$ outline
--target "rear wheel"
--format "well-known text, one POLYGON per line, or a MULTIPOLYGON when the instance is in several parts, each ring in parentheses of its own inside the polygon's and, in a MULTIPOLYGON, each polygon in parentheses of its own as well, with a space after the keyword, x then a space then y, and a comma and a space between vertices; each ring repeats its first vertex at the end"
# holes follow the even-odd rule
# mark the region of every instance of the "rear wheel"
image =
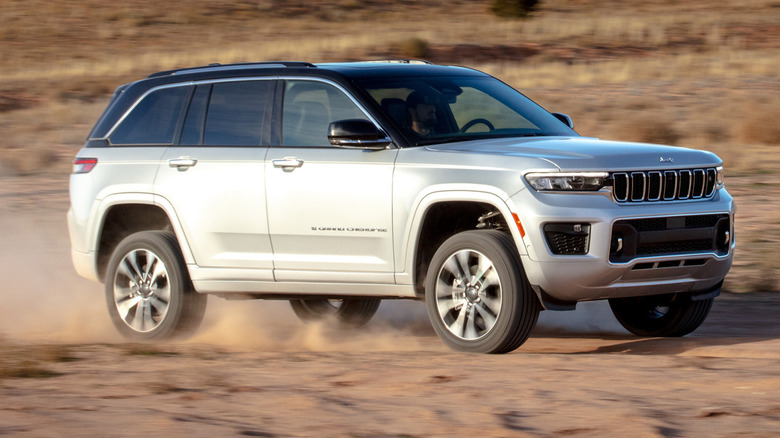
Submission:
POLYGON ((460 351, 484 353, 504 353, 514 350, 524 343, 536 323, 540 309, 538 301, 526 279, 514 242, 509 234, 495 230, 475 230, 460 233, 446 240, 433 256, 426 278, 425 297, 429 317, 436 332, 450 348, 460 351))
POLYGON ((350 298, 348 299, 315 299, 291 300, 290 303, 296 315, 304 322, 313 322, 331 319, 342 325, 353 327, 359 327, 364 325, 374 316, 382 300, 377 299, 366 299, 350 298))
POLYGON ((133 234, 121 241, 114 251, 108 265, 105 284, 105 291, 109 314, 114 325, 124 337, 139 341, 161 340, 188 336, 200 325, 205 311, 207 296, 198 293, 193 289, 175 236, 171 232, 145 231, 133 234))
POLYGON ((714 298, 693 301, 688 294, 667 294, 654 296, 610 299, 609 303, 613 313, 622 326, 635 335, 650 337, 677 337, 686 335, 694 331, 704 322, 713 304, 714 298))

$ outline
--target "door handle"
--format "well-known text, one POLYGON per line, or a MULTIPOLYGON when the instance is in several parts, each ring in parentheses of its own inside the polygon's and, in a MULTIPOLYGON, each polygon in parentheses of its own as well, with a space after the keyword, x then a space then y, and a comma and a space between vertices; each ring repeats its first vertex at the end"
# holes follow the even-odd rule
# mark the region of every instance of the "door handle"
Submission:
POLYGON ((285 171, 291 171, 302 166, 304 161, 294 157, 284 157, 286 158, 272 160, 273 166, 277 168, 281 168, 285 171))
POLYGON ((182 171, 186 171, 187 169, 196 165, 198 160, 191 157, 181 157, 177 158, 168 160, 169 167, 173 168, 177 168, 177 170, 182 171))

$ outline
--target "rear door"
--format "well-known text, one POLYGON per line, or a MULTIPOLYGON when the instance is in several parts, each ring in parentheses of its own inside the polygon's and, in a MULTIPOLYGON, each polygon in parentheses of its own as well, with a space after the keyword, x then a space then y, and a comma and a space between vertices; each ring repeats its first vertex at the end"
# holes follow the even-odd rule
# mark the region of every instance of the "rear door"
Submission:
POLYGON ((272 280, 272 256, 266 212, 264 184, 264 161, 269 141, 268 129, 276 81, 272 79, 258 79, 197 84, 183 126, 178 145, 171 147, 166 151, 155 183, 156 193, 173 206, 179 219, 199 270, 193 277, 219 279, 229 279, 232 275, 243 276, 236 271, 226 277, 227 269, 243 268, 256 280, 272 280))
POLYGON ((371 119, 344 90, 335 84, 313 79, 290 79, 283 82, 281 142, 270 147, 266 164, 266 197, 268 204, 268 222, 274 253, 275 278, 279 281, 316 281, 392 283, 394 266, 392 243, 392 175, 397 149, 374 151, 340 148, 330 145, 327 136, 328 124, 339 119, 371 119))

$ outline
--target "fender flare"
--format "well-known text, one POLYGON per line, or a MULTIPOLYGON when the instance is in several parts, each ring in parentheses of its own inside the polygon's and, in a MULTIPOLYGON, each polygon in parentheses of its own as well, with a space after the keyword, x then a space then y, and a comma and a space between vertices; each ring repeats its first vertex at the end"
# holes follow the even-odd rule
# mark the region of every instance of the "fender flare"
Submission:
POLYGON ((462 185, 457 185, 461 187, 439 187, 420 194, 415 201, 407 222, 404 226, 401 247, 399 254, 402 260, 401 271, 396 274, 396 282, 400 284, 414 284, 415 256, 419 243, 419 238, 422 224, 426 215, 434 205, 445 202, 475 202, 488 204, 496 208, 507 223, 519 255, 526 255, 526 246, 519 228, 511 225, 516 223, 513 215, 517 210, 509 197, 505 194, 487 190, 485 186, 462 187, 462 185))

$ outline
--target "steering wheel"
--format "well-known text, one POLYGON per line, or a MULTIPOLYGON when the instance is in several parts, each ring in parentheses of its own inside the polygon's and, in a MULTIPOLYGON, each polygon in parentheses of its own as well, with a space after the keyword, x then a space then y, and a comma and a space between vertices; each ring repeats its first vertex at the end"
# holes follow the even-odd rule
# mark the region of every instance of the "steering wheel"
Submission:
POLYGON ((483 124, 488 127, 489 130, 492 131, 495 129, 494 125, 486 119, 482 118, 476 118, 464 124, 460 129, 459 132, 464 133, 469 129, 475 125, 479 124, 483 124))

